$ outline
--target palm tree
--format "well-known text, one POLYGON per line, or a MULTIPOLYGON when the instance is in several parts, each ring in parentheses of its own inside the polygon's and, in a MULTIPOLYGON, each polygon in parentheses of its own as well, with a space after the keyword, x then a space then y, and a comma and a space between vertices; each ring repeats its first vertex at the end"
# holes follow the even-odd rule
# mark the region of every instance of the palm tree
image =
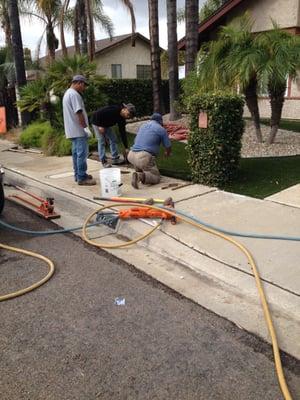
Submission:
POLYGON ((60 40, 62 48, 62 53, 64 57, 67 57, 68 54, 65 40, 64 29, 64 24, 65 14, 67 11, 70 1, 71 0, 64 0, 62 4, 60 15, 60 40))
POLYGON ((200 52, 198 66, 200 83, 202 90, 211 89, 222 89, 226 88, 235 90, 239 89, 245 96, 246 103, 254 123, 258 142, 262 142, 262 136, 260 126, 260 120, 257 93, 261 70, 262 62, 262 54, 260 46, 251 32, 253 23, 247 14, 242 17, 237 19, 231 24, 222 28, 216 41, 210 42, 207 46, 203 46, 200 52))
POLYGON ((168 39, 169 65, 169 85, 170 107, 170 121, 180 118, 180 115, 176 109, 176 103, 179 97, 179 89, 178 66, 178 60, 177 37, 177 26, 176 9, 177 11, 176 1, 172 0, 167 0, 167 17, 168 39))
POLYGON ((158 8, 158 0, 148 0, 149 18, 150 47, 151 55, 151 73, 152 77, 153 99, 153 108, 155 112, 161 112, 161 64, 160 59, 159 36, 158 8))
POLYGON ((57 25, 58 24, 62 6, 60 0, 31 0, 22 10, 22 15, 30 17, 36 17, 45 24, 46 41, 47 45, 47 50, 50 63, 55 59, 55 52, 58 47, 59 42, 55 35, 54 30, 57 25))
POLYGON ((198 49, 198 26, 199 20, 198 16, 199 12, 199 0, 186 0, 185 7, 186 36, 185 53, 185 75, 187 76, 190 71, 194 68, 196 58, 198 49))
MULTIPOLYGON (((21 34, 20 25, 18 5, 18 0, 9 0, 8 5, 8 11, 11 29, 12 45, 16 75, 17 89, 20 90, 22 86, 26 85, 27 81, 26 80, 25 67, 23 49, 22 38, 21 34)), ((30 114, 27 112, 23 112, 21 115, 21 123, 26 125, 30 120, 30 114)))
POLYGON ((202 6, 200 11, 199 18, 201 22, 208 18, 209 17, 219 8, 228 0, 207 0, 202 6))
POLYGON ((0 104, 5 106, 6 114, 7 125, 9 128, 18 124, 18 115, 17 110, 15 106, 16 101, 15 86, 16 79, 15 68, 14 61, 13 63, 12 49, 6 46, 7 47, 0 48, 0 104))
POLYGON ((12 44, 11 39, 11 31, 9 17, 8 11, 7 0, 0 0, 0 19, 1 27, 4 32, 5 36, 5 46, 9 48, 11 48, 12 44))
POLYGON ((94 28, 92 11, 91 2, 90 0, 85 0, 85 4, 87 17, 88 30, 89 38, 89 60, 92 62, 95 56, 95 39, 94 28))
POLYGON ((268 142, 270 144, 274 143, 281 119, 283 104, 284 104, 287 78, 296 79, 298 70, 300 66, 300 40, 299 38, 279 29, 279 28, 273 21, 273 30, 262 33, 257 37, 257 41, 261 47, 263 52, 262 69, 262 85, 268 88, 268 92, 270 97, 271 111, 271 122, 270 120, 271 130, 268 142))
MULTIPOLYGON (((103 6, 101 0, 77 0, 75 5, 74 22, 74 27, 78 28, 79 35, 81 40, 81 54, 89 54, 91 61, 94 57, 95 53, 94 22, 100 22, 103 27, 108 31, 110 37, 112 37, 112 26, 111 22, 109 18, 103 14, 103 6), (94 15, 97 14, 98 17, 95 21, 94 15)), ((131 17, 132 29, 132 45, 135 45, 135 35, 136 24, 133 6, 131 1, 127 0, 120 0, 122 4, 124 4, 129 11, 131 17)), ((76 42, 75 45, 76 48, 76 42)))

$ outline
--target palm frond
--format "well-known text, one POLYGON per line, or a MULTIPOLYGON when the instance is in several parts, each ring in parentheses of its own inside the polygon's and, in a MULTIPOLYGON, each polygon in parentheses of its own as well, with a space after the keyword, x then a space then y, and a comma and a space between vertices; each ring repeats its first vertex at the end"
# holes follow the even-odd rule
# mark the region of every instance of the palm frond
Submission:
POLYGON ((103 10, 103 6, 101 2, 97 1, 92 4, 92 14, 94 21, 96 24, 100 24, 102 29, 107 33, 110 38, 110 40, 113 36, 114 32, 114 28, 113 23, 109 16, 106 15, 103 10))
POLYGON ((136 21, 135 17, 134 8, 132 2, 129 0, 121 0, 121 2, 125 5, 129 12, 131 17, 132 35, 132 40, 131 38, 132 44, 133 47, 135 44, 135 39, 136 25, 136 21))

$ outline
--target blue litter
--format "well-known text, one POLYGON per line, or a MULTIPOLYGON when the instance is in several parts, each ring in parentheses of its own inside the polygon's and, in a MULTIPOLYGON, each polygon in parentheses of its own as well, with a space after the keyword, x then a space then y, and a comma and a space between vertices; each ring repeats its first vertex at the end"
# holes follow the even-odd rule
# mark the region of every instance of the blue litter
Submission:
POLYGON ((121 306, 125 305, 125 298, 121 297, 119 297, 115 298, 115 302, 114 300, 115 305, 123 305, 121 306))

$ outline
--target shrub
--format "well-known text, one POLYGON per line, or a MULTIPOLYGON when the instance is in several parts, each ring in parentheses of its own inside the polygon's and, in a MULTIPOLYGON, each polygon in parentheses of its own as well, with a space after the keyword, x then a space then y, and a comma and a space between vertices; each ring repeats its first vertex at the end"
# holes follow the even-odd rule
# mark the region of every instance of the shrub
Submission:
POLYGON ((70 155, 71 153, 71 140, 65 138, 64 133, 63 131, 57 130, 52 128, 52 129, 46 132, 43 136, 41 140, 41 146, 43 151, 45 155, 50 156, 54 155, 59 156, 63 156, 70 155))
POLYGON ((191 126, 187 149, 188 151, 188 162, 191 168, 193 182, 209 185, 221 186, 233 178, 237 170, 240 158, 241 140, 244 128, 244 123, 242 118, 243 112, 243 99, 238 95, 215 93, 209 93, 201 95, 195 95, 191 97, 188 106, 188 110, 191 115, 191 126), (208 117, 208 128, 198 128, 198 119, 200 111, 206 112, 208 117))
POLYGON ((49 121, 36 121, 29 125, 22 133, 20 137, 20 143, 25 147, 35 147, 42 148, 45 155, 55 155, 62 156, 71 154, 71 141, 65 138, 63 131, 55 129, 51 126, 49 121))
POLYGON ((46 78, 42 78, 31 82, 24 86, 20 90, 20 94, 21 98, 17 102, 18 105, 21 111, 25 111, 34 112, 36 111, 41 113, 46 112, 49 101, 47 90, 49 82, 46 78))
POLYGON ((40 121, 36 121, 28 126, 21 134, 20 138, 20 142, 22 146, 26 148, 31 147, 41 147, 42 145, 42 137, 46 134, 50 134, 53 130, 49 122, 45 121, 44 122, 40 121))
POLYGON ((55 155, 59 156, 63 156, 70 155, 71 153, 72 144, 71 140, 65 138, 65 136, 61 135, 59 135, 57 139, 57 149, 55 155))

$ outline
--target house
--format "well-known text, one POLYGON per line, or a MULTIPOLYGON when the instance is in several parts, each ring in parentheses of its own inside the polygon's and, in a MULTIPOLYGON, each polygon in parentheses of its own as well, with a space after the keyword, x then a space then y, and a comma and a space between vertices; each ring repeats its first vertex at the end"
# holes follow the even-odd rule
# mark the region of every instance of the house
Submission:
MULTIPOLYGON (((113 37, 110 41, 110 38, 98 40, 95 43, 96 52, 95 53, 95 61, 97 65, 97 74, 105 76, 108 78, 125 79, 151 79, 151 73, 150 40, 139 33, 135 33, 135 46, 133 47, 131 43, 132 34, 127 34, 113 37)), ((68 50, 68 55, 71 56, 75 53, 75 46, 71 46, 67 48, 68 50)), ((62 57, 62 50, 56 50, 56 59, 62 57)))
MULTIPOLYGON (((230 23, 233 19, 242 15, 247 11, 250 15, 254 22, 252 30, 254 34, 272 29, 272 19, 283 29, 295 35, 300 35, 300 0, 229 0, 208 18, 198 25, 199 48, 205 42, 215 39, 219 28, 230 23)), ((283 118, 292 119, 300 119, 300 74, 294 83, 291 79, 287 79, 287 85, 286 96, 282 116, 283 118)), ((268 97, 262 95, 259 99, 259 106, 261 117, 270 118, 270 106, 268 97)), ((185 36, 178 43, 179 50, 185 49, 185 36)), ((245 116, 250 116, 248 109, 245 109, 245 116)))

